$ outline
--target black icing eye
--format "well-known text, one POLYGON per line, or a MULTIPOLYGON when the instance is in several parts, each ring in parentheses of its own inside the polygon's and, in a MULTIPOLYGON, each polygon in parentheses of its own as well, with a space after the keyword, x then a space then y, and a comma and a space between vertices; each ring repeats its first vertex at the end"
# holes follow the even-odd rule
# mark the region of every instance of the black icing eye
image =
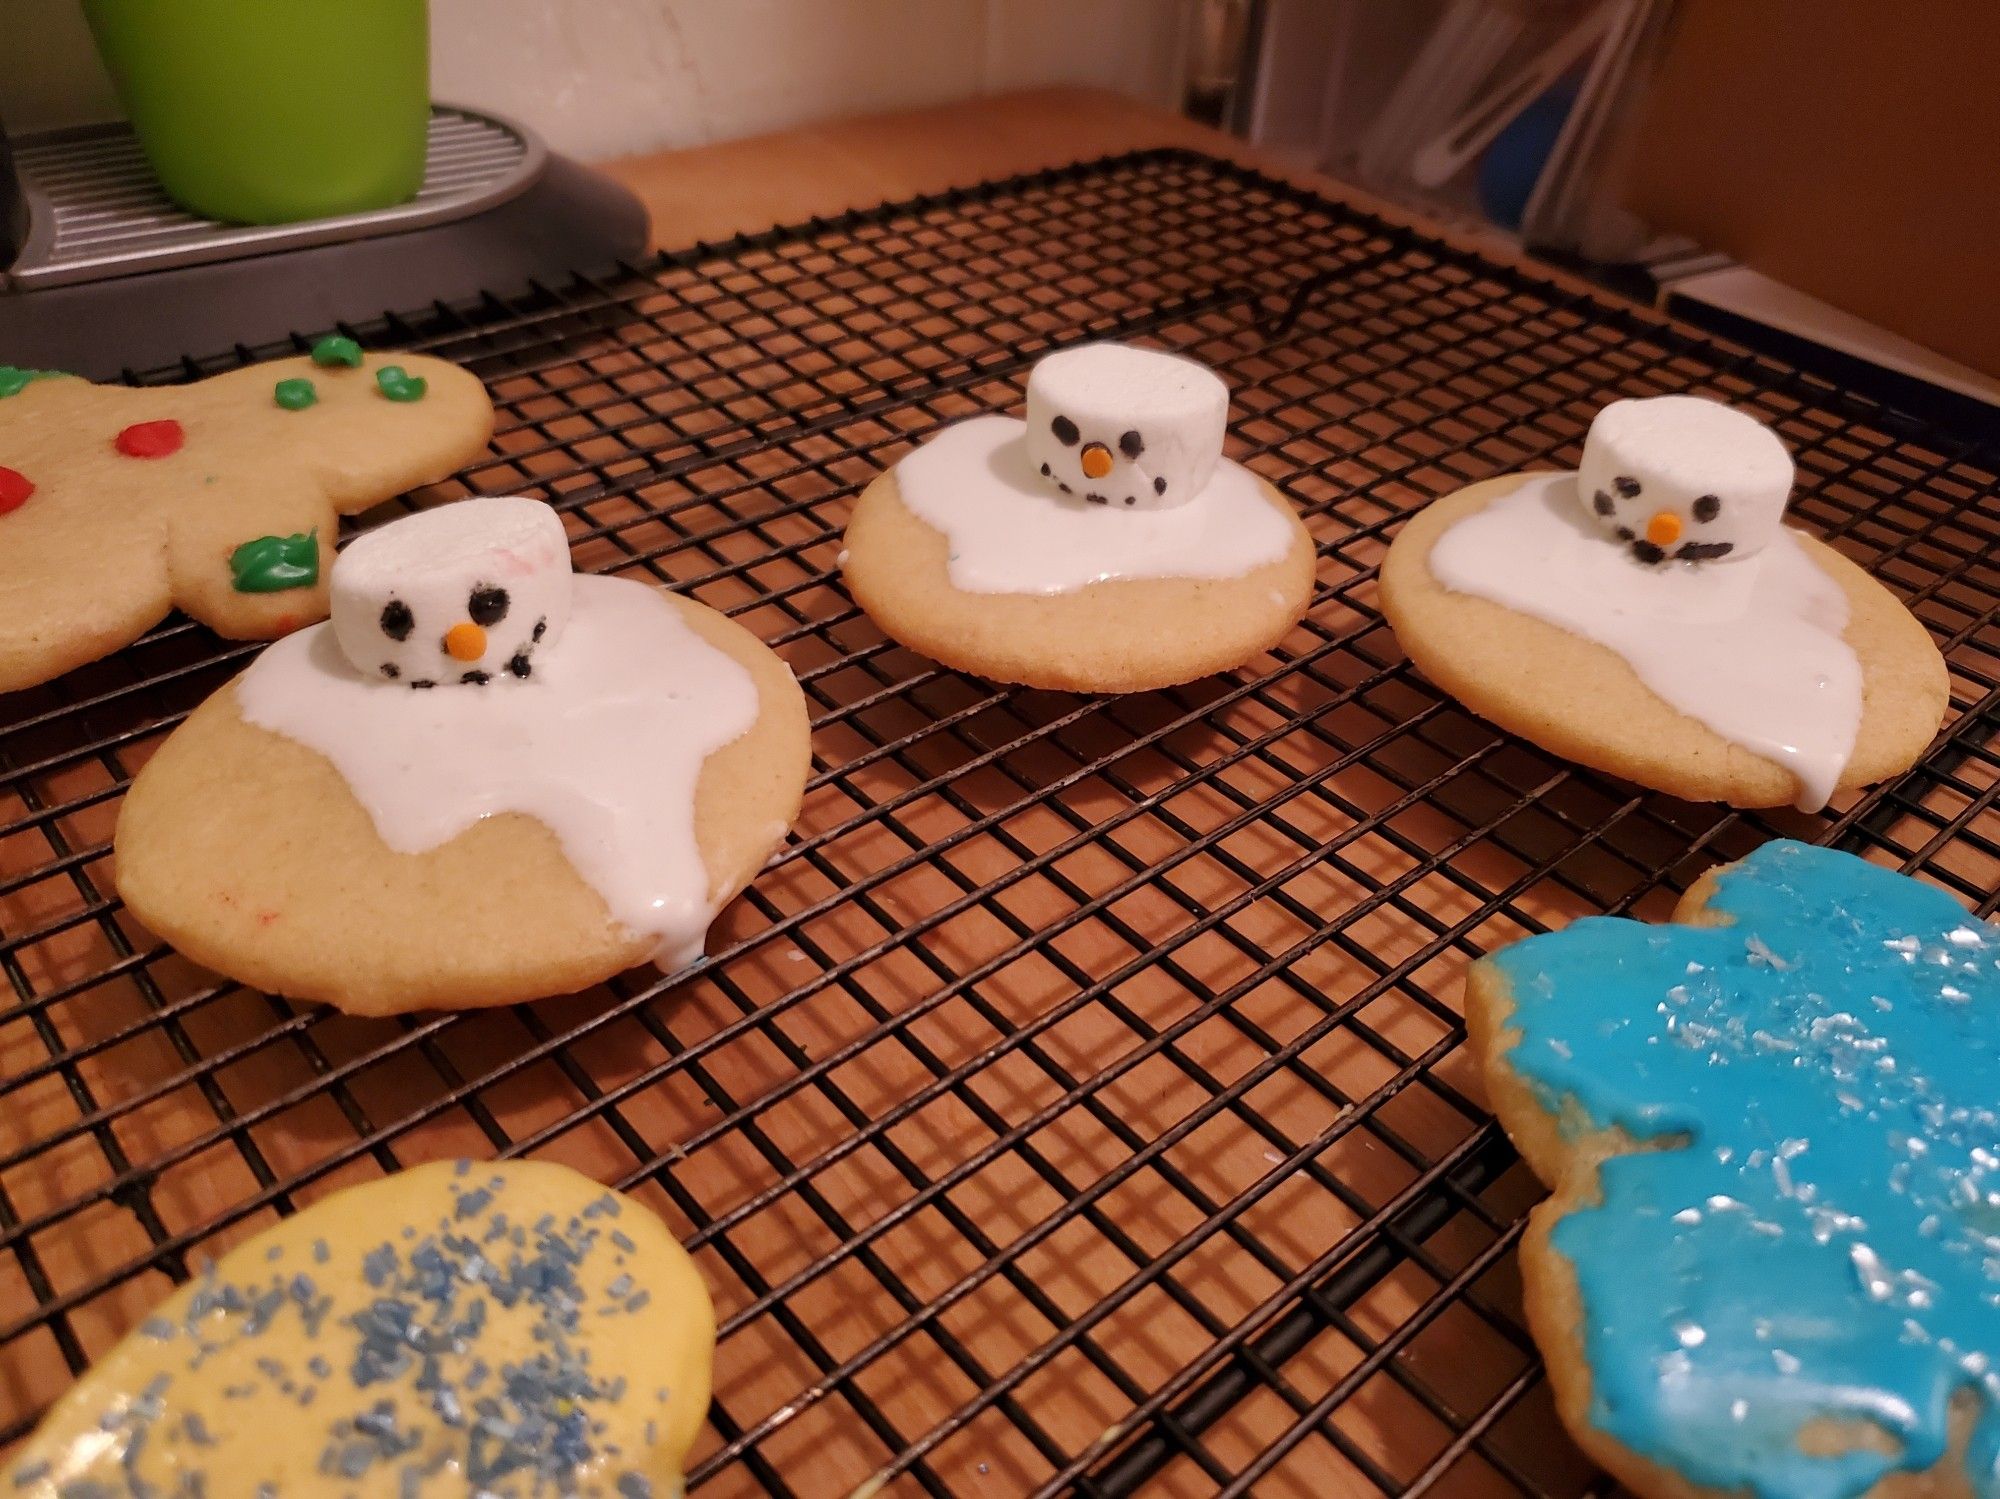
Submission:
POLYGON ((1593 507, 1598 515, 1608 517, 1614 513, 1614 503, 1610 495, 1601 489, 1594 493, 1593 507))
POLYGON ((1162 495, 1166 492, 1167 486, 1167 480, 1163 477, 1156 477, 1153 481, 1153 487, 1156 495, 1162 495))
POLYGON ((1136 460, 1141 456, 1144 450, 1143 440, 1138 430, 1127 430, 1119 439, 1120 450, 1128 460, 1136 460))
POLYGON ((399 668, 393 663, 384 663, 380 667, 381 674, 385 679, 392 680, 398 679, 400 675, 399 668))
POLYGON ((472 592, 468 600, 468 614, 472 622, 482 627, 489 627, 498 623, 506 616, 510 603, 509 595, 505 589, 494 587, 479 587, 472 592))
POLYGON ((380 618, 380 628, 385 635, 396 642, 406 641, 414 627, 414 616, 409 607, 399 600, 391 600, 383 609, 380 618))
POLYGON ((1056 416, 1051 423, 1051 432, 1064 446, 1074 446, 1078 441, 1081 434, 1073 421, 1063 416, 1056 416))
POLYGON ((1613 485, 1617 493, 1621 498, 1628 499, 1634 498, 1640 495, 1642 487, 1637 479, 1627 476, 1617 476, 1613 481, 1613 485))
POLYGON ((1713 521, 1720 512, 1721 502, 1718 496, 1711 494, 1699 496, 1693 503, 1691 511, 1696 521, 1704 523, 1713 521))

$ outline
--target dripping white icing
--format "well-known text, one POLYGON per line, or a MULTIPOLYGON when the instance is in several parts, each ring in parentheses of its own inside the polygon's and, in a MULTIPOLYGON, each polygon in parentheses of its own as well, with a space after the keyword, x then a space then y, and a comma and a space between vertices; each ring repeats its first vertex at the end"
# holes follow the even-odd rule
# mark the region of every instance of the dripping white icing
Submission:
POLYGON ((570 863, 623 927, 658 940, 654 961, 669 971, 697 960, 714 909, 695 833, 695 792, 703 761, 750 729, 760 711, 756 686, 743 666, 696 635, 661 591, 636 581, 579 575, 567 628, 531 681, 495 687, 415 691, 365 678, 349 663, 324 623, 270 645, 236 687, 243 718, 315 750, 334 764, 390 849, 414 855, 442 844, 485 817, 502 812, 525 813, 552 829, 570 863))
POLYGON ((1519 488, 1448 528, 1429 553, 1429 570, 1446 588, 1486 598, 1606 646, 1627 661, 1648 689, 1728 740, 1788 768, 1798 781, 1800 809, 1817 810, 1829 799, 1852 752, 1861 716, 1863 672, 1842 634, 1850 611, 1840 586, 1810 559, 1792 532, 1781 529, 1761 551, 1741 560, 1646 566, 1600 534, 1578 500, 1574 473, 1531 476, 1519 488))
POLYGON ((1293 541, 1293 529, 1267 499, 1253 474, 1224 458, 1198 497, 1172 508, 1148 510, 1097 505, 1052 491, 1030 465, 1023 421, 990 415, 966 420, 944 430, 904 458, 894 470, 904 506, 948 539, 948 576, 954 586, 966 592, 1056 594, 1117 578, 1233 578, 1282 559, 1293 541))

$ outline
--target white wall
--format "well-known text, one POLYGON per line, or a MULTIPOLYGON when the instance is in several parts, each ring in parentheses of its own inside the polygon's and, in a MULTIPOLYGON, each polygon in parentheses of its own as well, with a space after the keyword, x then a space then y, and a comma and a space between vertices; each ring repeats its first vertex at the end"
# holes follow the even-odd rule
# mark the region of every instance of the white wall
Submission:
MULTIPOLYGON (((1173 107, 1179 103, 1193 0, 432 0, 434 94, 441 100, 486 106, 534 126, 557 149, 589 159, 732 138, 843 115, 875 112, 1057 82, 1093 84, 1173 107)), ((116 110, 73 0, 0 0, 0 117, 15 129, 103 118, 116 110)))

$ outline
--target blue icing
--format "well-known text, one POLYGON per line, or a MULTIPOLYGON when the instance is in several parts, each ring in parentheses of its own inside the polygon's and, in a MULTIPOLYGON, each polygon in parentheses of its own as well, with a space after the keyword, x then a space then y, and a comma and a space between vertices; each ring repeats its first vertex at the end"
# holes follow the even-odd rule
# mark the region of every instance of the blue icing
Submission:
POLYGON ((1596 1428, 1712 1489, 1751 1489, 1769 1499, 1853 1499, 1891 1468, 1927 1468, 1946 1450, 1948 1400, 1962 1389, 1978 1399, 1967 1466, 1982 1499, 2000 1491, 2000 927, 1973 919, 1945 893, 1836 852, 1780 840, 1722 875, 1708 909, 1728 925, 1663 927, 1599 917, 1509 947, 1492 960, 1511 988, 1519 1037, 1508 1062, 1553 1112, 1569 1100, 1593 1129, 1615 1126, 1668 1147, 1618 1156, 1601 1167, 1602 1205, 1572 1211, 1556 1225, 1551 1242, 1578 1275, 1596 1428), (1816 1417, 1875 1422, 1902 1441, 1901 1457, 1866 1451, 1806 1457, 1796 1437, 1816 1417))

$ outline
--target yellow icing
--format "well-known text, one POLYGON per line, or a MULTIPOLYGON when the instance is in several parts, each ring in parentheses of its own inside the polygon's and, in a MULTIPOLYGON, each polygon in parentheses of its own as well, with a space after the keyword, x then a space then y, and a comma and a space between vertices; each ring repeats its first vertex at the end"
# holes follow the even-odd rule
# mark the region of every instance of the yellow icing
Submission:
POLYGON ((90 1499, 143 1492, 163 1499, 452 1494, 662 1496, 680 1493, 682 1461, 706 1413, 715 1330, 711 1303, 689 1256, 652 1212, 567 1168, 550 1164, 444 1162, 338 1192, 245 1242, 173 1294, 78 1381, 16 1454, 5 1490, 44 1499, 90 1499))

